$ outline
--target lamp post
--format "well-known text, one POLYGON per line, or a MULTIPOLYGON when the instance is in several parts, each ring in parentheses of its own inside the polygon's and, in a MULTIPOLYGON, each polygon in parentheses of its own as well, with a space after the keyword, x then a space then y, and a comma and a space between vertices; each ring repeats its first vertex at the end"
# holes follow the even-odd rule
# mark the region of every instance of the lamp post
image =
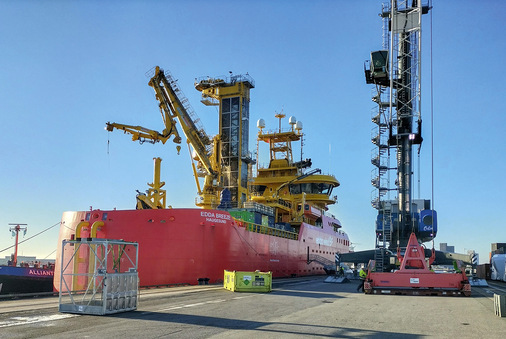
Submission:
POLYGON ((15 243, 15 250, 14 255, 13 266, 17 266, 17 259, 18 245, 18 241, 19 231, 24 230, 26 233, 27 227, 22 227, 20 226, 25 226, 28 224, 8 224, 11 225, 15 225, 15 227, 11 227, 10 230, 11 232, 15 232, 16 233, 15 238, 16 236, 15 243))

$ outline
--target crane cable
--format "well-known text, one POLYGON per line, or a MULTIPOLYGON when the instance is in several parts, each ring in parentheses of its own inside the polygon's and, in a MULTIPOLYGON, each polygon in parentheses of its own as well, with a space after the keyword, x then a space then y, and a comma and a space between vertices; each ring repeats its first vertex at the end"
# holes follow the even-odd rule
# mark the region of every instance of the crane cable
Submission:
POLYGON ((432 208, 431 212, 432 216, 432 248, 434 249, 435 228, 434 209, 435 211, 434 198, 434 113, 433 90, 433 24, 432 5, 432 1, 429 1, 430 17, 430 80, 430 104, 431 126, 431 194, 432 208))

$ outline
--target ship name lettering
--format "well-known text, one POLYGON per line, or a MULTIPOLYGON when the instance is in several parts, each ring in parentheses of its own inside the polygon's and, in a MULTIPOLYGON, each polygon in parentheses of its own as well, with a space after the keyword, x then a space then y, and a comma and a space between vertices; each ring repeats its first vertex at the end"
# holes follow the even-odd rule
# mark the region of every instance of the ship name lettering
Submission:
POLYGON ((316 239, 316 244, 319 244, 328 246, 332 246, 333 242, 333 239, 331 237, 327 239, 317 238, 316 239))
MULTIPOLYGON (((201 217, 205 217, 206 219, 206 221, 216 221, 214 220, 209 220, 212 219, 231 220, 231 216, 228 214, 218 213, 202 211, 201 213, 201 217)), ((221 222, 226 222, 224 221, 218 221, 221 222)))
POLYGON ((214 218, 206 218, 206 221, 210 222, 219 223, 226 223, 226 220, 222 219, 214 218))
POLYGON ((226 214, 216 213, 216 218, 222 218, 220 219, 230 220, 230 215, 226 214))
POLYGON ((29 275, 45 276, 49 276, 54 275, 54 272, 52 271, 38 270, 30 269, 29 271, 29 275))

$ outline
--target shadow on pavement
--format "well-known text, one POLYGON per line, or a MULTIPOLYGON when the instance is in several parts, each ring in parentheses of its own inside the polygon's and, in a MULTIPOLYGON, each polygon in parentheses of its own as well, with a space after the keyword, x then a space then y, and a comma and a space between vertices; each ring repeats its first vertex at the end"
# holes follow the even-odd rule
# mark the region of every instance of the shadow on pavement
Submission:
POLYGON ((254 330, 256 335, 262 337, 273 336, 277 334, 285 334, 302 336, 333 337, 345 338, 349 337, 376 338, 420 338, 424 335, 369 330, 365 329, 333 326, 312 325, 308 324, 279 322, 263 322, 239 319, 219 318, 221 317, 158 312, 143 311, 135 311, 126 313, 118 314, 112 316, 124 319, 135 319, 145 321, 153 321, 214 327, 226 330, 254 330))

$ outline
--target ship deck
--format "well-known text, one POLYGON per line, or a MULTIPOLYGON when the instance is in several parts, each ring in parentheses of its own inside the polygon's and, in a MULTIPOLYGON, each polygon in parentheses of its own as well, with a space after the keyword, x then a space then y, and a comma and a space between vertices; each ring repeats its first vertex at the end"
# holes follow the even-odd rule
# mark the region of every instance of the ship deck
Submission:
POLYGON ((506 334, 506 319, 494 315, 493 293, 506 294, 506 283, 489 282, 489 287, 473 287, 472 297, 436 297, 381 295, 367 295, 355 292, 359 281, 352 281, 342 284, 324 283, 324 277, 307 277, 302 278, 274 280, 272 293, 236 293, 225 290, 221 285, 209 285, 141 290, 138 310, 109 316, 92 316, 58 313, 58 297, 50 297, 0 301, 0 337, 25 338, 48 336, 52 338, 67 338, 71 336, 84 336, 92 338, 141 336, 145 338, 165 337, 224 338, 251 337, 259 338, 328 337, 391 337, 414 338, 422 337, 504 338, 506 334))

